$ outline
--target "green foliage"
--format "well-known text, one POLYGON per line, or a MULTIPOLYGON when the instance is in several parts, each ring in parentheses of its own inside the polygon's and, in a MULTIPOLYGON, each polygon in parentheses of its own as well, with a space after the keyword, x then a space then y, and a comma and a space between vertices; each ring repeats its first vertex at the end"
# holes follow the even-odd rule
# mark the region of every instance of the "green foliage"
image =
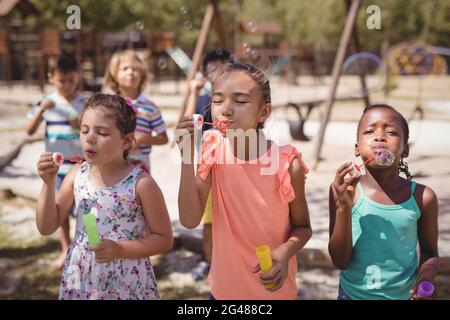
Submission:
MULTIPOLYGON (((42 11, 39 18, 42 25, 54 27, 64 30, 67 16, 66 9, 71 3, 81 6, 82 27, 94 27, 99 31, 128 31, 136 28, 137 23, 143 25, 144 30, 176 32, 178 44, 191 50, 197 40, 208 0, 95 0, 61 1, 47 0, 31 0, 42 11)), ((219 2, 224 28, 230 40, 237 21, 242 20, 258 21, 265 20, 278 20, 285 30, 285 40, 294 45, 300 41, 310 41, 318 51, 330 52, 336 50, 345 21, 345 0, 223 0, 219 2)), ((365 0, 358 14, 357 27, 363 49, 368 50, 379 50, 383 41, 393 45, 404 41, 421 40, 437 46, 450 47, 450 0, 365 0), (369 30, 366 26, 367 17, 366 8, 372 4, 380 5, 381 11, 381 30, 369 30)), ((210 32, 208 46, 215 46, 218 41, 215 32, 210 32)), ((32 24, 36 24, 36 19, 32 19, 32 24)))

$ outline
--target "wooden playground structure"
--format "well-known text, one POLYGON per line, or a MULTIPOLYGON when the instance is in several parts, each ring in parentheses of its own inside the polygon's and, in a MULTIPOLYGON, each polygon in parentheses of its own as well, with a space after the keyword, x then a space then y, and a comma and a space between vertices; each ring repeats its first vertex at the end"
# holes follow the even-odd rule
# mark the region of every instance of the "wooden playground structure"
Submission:
POLYGON ((158 77, 157 60, 165 54, 165 49, 175 46, 175 34, 171 32, 136 31, 116 33, 100 33, 93 27, 86 27, 81 30, 71 30, 61 31, 57 29, 46 28, 39 26, 31 30, 23 26, 23 20, 30 16, 35 16, 39 22, 40 11, 28 0, 1 0, 0 5, 0 81, 10 84, 17 81, 21 81, 27 84, 38 84, 42 90, 46 82, 47 64, 49 59, 59 55, 63 52, 73 53, 80 63, 83 82, 82 89, 95 92, 101 90, 101 83, 96 79, 103 75, 111 55, 117 50, 132 49, 139 50, 149 66, 149 71, 158 77))
MULTIPOLYGON (((157 64, 160 59, 165 59, 170 51, 176 47, 176 35, 172 32, 135 31, 119 33, 99 33, 94 28, 61 32, 57 30, 38 27, 35 31, 25 30, 17 21, 18 16, 24 18, 30 15, 40 16, 38 10, 29 0, 1 0, 0 5, 0 25, 0 59, 0 81, 4 80, 7 84, 19 79, 39 84, 42 89, 46 81, 46 65, 49 58, 60 54, 64 51, 73 52, 81 65, 84 90, 98 92, 101 88, 101 78, 112 54, 118 50, 130 48, 137 50, 146 62, 156 81, 169 71, 176 74, 176 80, 183 79, 182 71, 174 63, 171 70, 165 69, 163 73, 157 64)), ((319 75, 317 58, 312 44, 300 41, 293 45, 288 43, 284 37, 284 31, 277 21, 237 21, 233 33, 233 38, 228 38, 224 30, 219 6, 220 0, 208 0, 200 31, 189 66, 182 70, 187 74, 185 95, 180 113, 180 119, 186 112, 187 98, 189 94, 189 84, 199 70, 209 34, 213 24, 218 37, 220 47, 232 51, 239 61, 254 63, 262 56, 275 66, 269 73, 281 75, 286 78, 294 79, 291 83, 296 85, 296 77, 299 73, 300 64, 307 68, 310 75, 319 75), (283 67, 289 63, 289 68, 283 67)), ((302 130, 313 108, 324 105, 324 112, 316 142, 313 167, 316 168, 319 162, 325 133, 333 105, 336 100, 346 100, 361 99, 363 107, 370 105, 370 96, 363 67, 358 74, 362 94, 358 97, 350 96, 337 98, 336 94, 347 52, 358 53, 362 52, 355 21, 363 0, 344 0, 346 7, 346 17, 337 52, 335 56, 331 76, 331 82, 327 98, 308 100, 294 100, 287 103, 285 109, 295 109, 298 119, 288 119, 291 136, 297 140, 309 140, 302 130)))

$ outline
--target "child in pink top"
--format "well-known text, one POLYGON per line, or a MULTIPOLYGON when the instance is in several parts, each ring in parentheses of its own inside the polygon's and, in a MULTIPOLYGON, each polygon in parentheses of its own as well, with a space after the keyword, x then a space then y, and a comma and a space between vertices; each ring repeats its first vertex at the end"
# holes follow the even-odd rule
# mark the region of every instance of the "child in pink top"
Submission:
POLYGON ((213 122, 226 120, 228 126, 226 132, 211 130, 204 133, 198 175, 195 177, 192 153, 194 125, 191 117, 187 116, 182 119, 177 127, 178 143, 183 157, 179 195, 179 209, 180 221, 186 228, 194 228, 200 223, 210 189, 212 193, 213 245, 212 263, 209 276, 213 299, 296 299, 297 293, 295 278, 297 267, 296 255, 312 236, 305 194, 305 175, 308 171, 298 151, 291 145, 278 146, 275 142, 266 139, 261 129, 271 112, 270 84, 264 74, 254 66, 236 63, 228 66, 219 74, 213 85, 211 109, 213 122), (261 272, 255 252, 256 246, 267 244, 272 248, 273 268, 267 272, 261 272))

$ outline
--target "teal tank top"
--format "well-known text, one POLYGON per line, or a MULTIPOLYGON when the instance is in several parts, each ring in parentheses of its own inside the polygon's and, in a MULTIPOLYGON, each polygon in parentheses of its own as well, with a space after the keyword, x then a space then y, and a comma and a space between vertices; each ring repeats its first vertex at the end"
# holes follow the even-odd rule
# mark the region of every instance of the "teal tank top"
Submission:
POLYGON ((418 270, 418 256, 416 251, 418 240, 417 222, 420 217, 420 210, 414 198, 416 183, 412 181, 410 198, 401 204, 393 205, 386 205, 378 203, 365 196, 362 186, 358 182, 360 196, 352 209, 352 231, 353 253, 349 267, 340 273, 340 286, 349 298, 370 300, 379 299, 410 299, 410 291, 415 284, 418 270))

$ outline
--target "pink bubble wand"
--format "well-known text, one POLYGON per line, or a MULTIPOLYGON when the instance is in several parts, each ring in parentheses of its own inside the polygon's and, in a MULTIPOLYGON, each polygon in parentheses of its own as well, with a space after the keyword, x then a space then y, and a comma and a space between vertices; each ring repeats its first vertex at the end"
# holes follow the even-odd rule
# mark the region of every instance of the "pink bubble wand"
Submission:
POLYGON ((202 124, 207 124, 211 125, 216 128, 223 132, 225 132, 231 125, 231 121, 226 119, 222 119, 222 120, 219 119, 214 121, 213 123, 204 121, 203 116, 198 114, 196 114, 194 118, 194 121, 197 121, 197 125, 200 126, 204 125, 202 124))
POLYGON ((56 152, 52 154, 53 161, 59 166, 63 163, 64 160, 67 161, 74 163, 82 163, 85 161, 81 156, 77 156, 69 157, 65 158, 61 153, 57 152, 56 152))

